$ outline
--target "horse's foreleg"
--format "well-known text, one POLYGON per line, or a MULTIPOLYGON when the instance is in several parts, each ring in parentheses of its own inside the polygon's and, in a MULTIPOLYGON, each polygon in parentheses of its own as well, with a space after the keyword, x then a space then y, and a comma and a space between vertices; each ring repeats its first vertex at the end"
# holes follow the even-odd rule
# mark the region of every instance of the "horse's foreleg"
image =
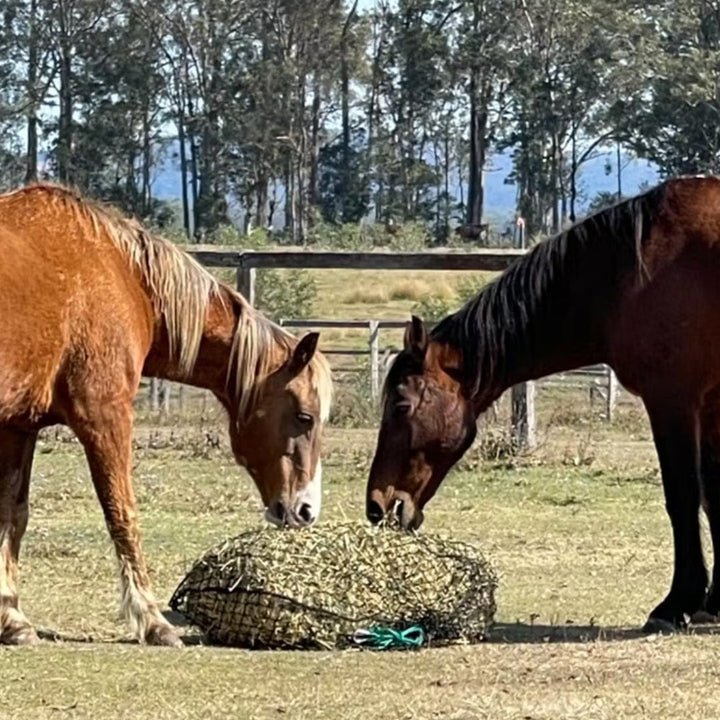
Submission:
POLYGON ((690 616, 701 607, 707 587, 707 573, 702 554, 699 525, 700 491, 700 429, 696 413, 687 409, 671 412, 664 408, 648 408, 660 464, 667 511, 672 525, 674 545, 674 572, 671 587, 667 596, 651 613, 645 628, 648 632, 672 628, 686 625, 686 616, 690 616))
POLYGON ((713 548, 714 562, 711 584, 703 606, 704 613, 700 613, 700 620, 707 619, 717 620, 720 613, 720 409, 716 403, 712 403, 703 413, 701 420, 701 466, 702 500, 705 513, 708 519, 713 548))
POLYGON ((129 403, 119 402, 115 404, 104 402, 100 418, 94 423, 83 422, 76 431, 85 449, 93 481, 118 558, 121 589, 121 605, 123 613, 139 639, 150 644, 180 646, 182 642, 174 628, 164 619, 152 594, 142 552, 136 509, 136 504, 130 476, 131 463, 132 411, 129 403))
MULTIPOLYGON (((702 495, 703 505, 709 524, 713 548, 714 564, 711 583, 705 601, 703 610, 715 619, 720 613, 720 549, 720 449, 713 444, 703 442, 701 450, 702 460, 702 495)), ((703 613, 699 613, 699 619, 703 619, 703 613)))
POLYGON ((19 607, 17 589, 17 567, 21 541, 28 522, 28 494, 33 454, 37 433, 26 433, 3 428, 0 432, 0 643, 17 645, 36 644, 39 638, 19 607))

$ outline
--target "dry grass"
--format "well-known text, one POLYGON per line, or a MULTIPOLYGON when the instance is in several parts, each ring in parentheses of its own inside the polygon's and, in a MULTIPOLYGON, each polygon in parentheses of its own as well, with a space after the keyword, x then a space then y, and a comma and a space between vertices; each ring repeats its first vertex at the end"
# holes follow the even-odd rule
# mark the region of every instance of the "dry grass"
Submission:
MULTIPOLYGON (((673 638, 643 638, 636 629, 668 587, 673 549, 653 449, 635 403, 623 404, 616 430, 596 422, 590 436, 593 458, 589 464, 567 462, 566 457, 584 437, 582 426, 543 422, 541 447, 529 457, 488 463, 470 454, 428 507, 426 529, 449 532, 486 550, 500 572, 497 626, 489 644, 410 653, 330 652, 252 652, 193 646, 181 651, 138 647, 117 618, 117 586, 109 544, 79 446, 61 439, 42 442, 37 459, 32 496, 32 517, 21 570, 23 606, 38 626, 63 638, 32 650, 0 649, 0 718, 310 718, 314 720, 422 718, 445 720, 544 718, 711 718, 720 716, 720 702, 712 691, 719 639, 705 626, 673 638)), ((227 452, 224 430, 217 430, 221 447, 207 441, 208 428, 189 427, 139 430, 135 472, 146 552, 157 594, 165 602, 192 561, 220 539, 260 525, 260 503, 250 481, 237 470, 227 452)), ((360 519, 375 430, 333 431, 326 442, 324 518, 335 521, 360 519)), ((188 627, 188 640, 198 643, 197 635, 188 627)))
MULTIPOLYGON (((476 282, 480 287, 493 273, 429 271, 357 271, 315 270, 307 272, 312 276, 318 291, 313 314, 318 318, 367 319, 381 319, 408 320, 415 303, 429 297, 453 298, 463 283, 476 282)), ((367 331, 324 329, 321 334, 321 346, 327 348, 367 348, 367 331)), ((382 344, 398 346, 402 340, 402 330, 382 330, 382 344)))
POLYGON ((395 301, 410 301, 414 303, 430 297, 437 297, 448 300, 452 300, 455 295, 455 287, 444 279, 434 281, 412 278, 408 278, 394 283, 390 286, 389 299, 395 301))
POLYGON ((388 298, 388 292, 383 288, 371 287, 369 288, 356 288, 343 298, 343 302, 347 304, 356 305, 373 305, 387 302, 388 298))
POLYGON ((430 295, 432 291, 428 284, 419 280, 404 280, 393 285, 390 291, 390 298, 393 300, 407 300, 418 301, 430 295))

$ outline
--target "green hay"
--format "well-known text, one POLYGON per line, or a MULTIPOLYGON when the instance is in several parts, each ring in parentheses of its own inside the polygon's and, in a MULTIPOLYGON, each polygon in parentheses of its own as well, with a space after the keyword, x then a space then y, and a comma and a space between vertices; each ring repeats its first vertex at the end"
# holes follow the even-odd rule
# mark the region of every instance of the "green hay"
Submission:
POLYGON ((205 632, 210 642, 226 645, 263 648, 338 648, 350 646, 355 630, 381 625, 401 629, 417 624, 424 628, 428 643, 476 642, 485 638, 495 611, 494 593, 497 585, 496 575, 485 557, 474 546, 428 534, 411 534, 353 524, 325 525, 308 530, 280 531, 270 528, 244 533, 217 546, 196 563, 174 593, 169 605, 205 632))

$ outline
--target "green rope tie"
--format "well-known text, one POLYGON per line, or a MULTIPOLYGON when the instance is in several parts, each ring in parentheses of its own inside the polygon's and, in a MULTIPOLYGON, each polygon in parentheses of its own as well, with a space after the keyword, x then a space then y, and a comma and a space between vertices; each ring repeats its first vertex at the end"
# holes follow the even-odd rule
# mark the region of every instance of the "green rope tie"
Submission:
POLYGON ((360 646, 378 650, 395 649, 421 648, 425 640, 425 632, 421 626, 415 625, 403 630, 397 630, 391 627, 379 626, 357 630, 353 635, 353 641, 360 646))

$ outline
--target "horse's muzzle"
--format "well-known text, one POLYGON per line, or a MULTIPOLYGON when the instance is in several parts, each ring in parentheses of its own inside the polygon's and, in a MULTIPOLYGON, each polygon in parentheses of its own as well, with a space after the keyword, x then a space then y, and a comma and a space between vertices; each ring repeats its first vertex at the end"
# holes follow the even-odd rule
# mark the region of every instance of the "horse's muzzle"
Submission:
POLYGON ((301 503, 297 509, 287 507, 282 501, 279 500, 274 502, 267 508, 264 515, 267 522, 279 527, 299 528, 313 525, 317 519, 310 504, 308 503, 301 503))

